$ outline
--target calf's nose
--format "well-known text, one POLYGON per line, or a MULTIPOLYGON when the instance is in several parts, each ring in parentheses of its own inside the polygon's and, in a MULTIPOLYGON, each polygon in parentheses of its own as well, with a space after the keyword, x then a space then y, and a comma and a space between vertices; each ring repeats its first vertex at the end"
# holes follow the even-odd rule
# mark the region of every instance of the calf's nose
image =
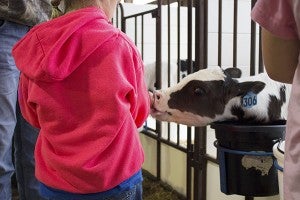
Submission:
POLYGON ((154 101, 159 101, 161 98, 162 94, 158 91, 154 91, 153 93, 154 97, 154 101))

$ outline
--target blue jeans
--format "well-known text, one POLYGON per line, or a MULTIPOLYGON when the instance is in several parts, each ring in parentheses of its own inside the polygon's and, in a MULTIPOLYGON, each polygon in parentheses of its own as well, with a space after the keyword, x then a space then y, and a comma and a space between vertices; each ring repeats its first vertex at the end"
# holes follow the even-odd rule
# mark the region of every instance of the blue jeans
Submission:
POLYGON ((125 191, 118 195, 113 197, 107 198, 104 200, 142 200, 142 182, 137 184, 130 190, 126 191, 125 191))
POLYGON ((140 182, 132 187, 131 189, 127 190, 124 191, 119 194, 109 197, 97 198, 93 197, 84 197, 84 196, 76 198, 69 198, 65 196, 58 197, 52 198, 47 198, 47 200, 142 200, 142 182, 140 182))
MULTIPOLYGON (((0 19, 0 200, 11 200, 11 177, 14 172, 14 165, 12 159, 12 140, 17 121, 16 111, 17 97, 17 92, 19 77, 19 72, 15 65, 11 52, 13 45, 23 36, 28 32, 29 27, 19 24, 0 19)), ((16 137, 17 143, 15 144, 16 154, 15 158, 17 165, 27 159, 29 164, 34 166, 33 154, 32 150, 37 136, 37 131, 32 129, 29 125, 22 125, 23 121, 20 121, 20 129, 18 129, 16 137), (22 149, 24 154, 16 153, 22 149), (27 137, 27 139, 19 139, 23 137, 27 137), (27 145, 33 146, 28 149, 27 145), (26 144, 27 140, 31 143, 26 144), (25 153, 28 156, 24 156, 25 153)), ((27 191, 27 187, 29 188, 33 185, 38 185, 33 173, 32 170, 23 170, 23 166, 21 165, 16 167, 16 172, 18 184, 20 187, 24 186, 24 188, 19 188, 21 192, 20 195, 20 199, 37 200, 40 198, 31 198, 24 196, 22 191, 27 191)), ((37 195, 37 191, 29 193, 37 195)))
POLYGON ((36 141, 39 133, 39 129, 32 127, 22 116, 19 107, 17 103, 17 110, 16 108, 17 118, 17 124, 15 129, 14 138, 14 146, 15 150, 14 154, 15 162, 15 171, 17 180, 19 196, 19 200, 41 200, 45 199, 39 195, 39 183, 35 177, 35 169, 34 150, 36 141))

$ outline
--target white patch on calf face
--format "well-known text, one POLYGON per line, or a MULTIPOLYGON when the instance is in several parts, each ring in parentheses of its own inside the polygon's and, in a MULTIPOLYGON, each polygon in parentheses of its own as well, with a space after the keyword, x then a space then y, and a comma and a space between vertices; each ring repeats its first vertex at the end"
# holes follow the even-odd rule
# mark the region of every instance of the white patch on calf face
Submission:
POLYGON ((212 67, 205 69, 197 71, 197 72, 190 74, 184 78, 175 86, 173 86, 165 90, 166 93, 168 93, 180 90, 181 89, 189 82, 193 80, 207 81, 218 80, 224 80, 225 76, 224 72, 223 71, 220 67, 212 67))

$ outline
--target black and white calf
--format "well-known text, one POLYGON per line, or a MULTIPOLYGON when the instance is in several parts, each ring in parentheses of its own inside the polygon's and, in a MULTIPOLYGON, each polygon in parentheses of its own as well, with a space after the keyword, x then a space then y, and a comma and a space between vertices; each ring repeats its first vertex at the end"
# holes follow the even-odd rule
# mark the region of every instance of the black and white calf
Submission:
POLYGON ((287 115, 287 103, 289 99, 290 91, 290 85, 277 82, 270 79, 266 73, 262 73, 255 76, 244 77, 240 78, 233 78, 240 75, 240 71, 236 68, 228 68, 224 70, 219 67, 210 67, 189 75, 183 79, 177 84, 164 90, 156 91, 154 95, 155 100, 153 109, 151 115, 158 120, 178 123, 193 126, 205 126, 213 122, 220 121, 237 121, 249 123, 268 123, 280 120, 285 120, 287 115))

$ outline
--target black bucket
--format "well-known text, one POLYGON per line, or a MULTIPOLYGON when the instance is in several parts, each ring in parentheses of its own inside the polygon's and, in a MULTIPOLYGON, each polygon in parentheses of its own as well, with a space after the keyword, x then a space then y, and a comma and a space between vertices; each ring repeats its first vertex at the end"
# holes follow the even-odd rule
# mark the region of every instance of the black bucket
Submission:
POLYGON ((275 124, 262 125, 244 124, 239 124, 230 122, 215 123, 211 124, 211 128, 215 129, 216 137, 217 139, 214 145, 217 147, 217 155, 220 171, 220 179, 221 191, 226 194, 236 194, 246 196, 268 196, 277 195, 279 192, 277 170, 273 164, 273 154, 272 149, 274 144, 280 139, 284 137, 285 129, 285 121, 281 121, 275 124))

